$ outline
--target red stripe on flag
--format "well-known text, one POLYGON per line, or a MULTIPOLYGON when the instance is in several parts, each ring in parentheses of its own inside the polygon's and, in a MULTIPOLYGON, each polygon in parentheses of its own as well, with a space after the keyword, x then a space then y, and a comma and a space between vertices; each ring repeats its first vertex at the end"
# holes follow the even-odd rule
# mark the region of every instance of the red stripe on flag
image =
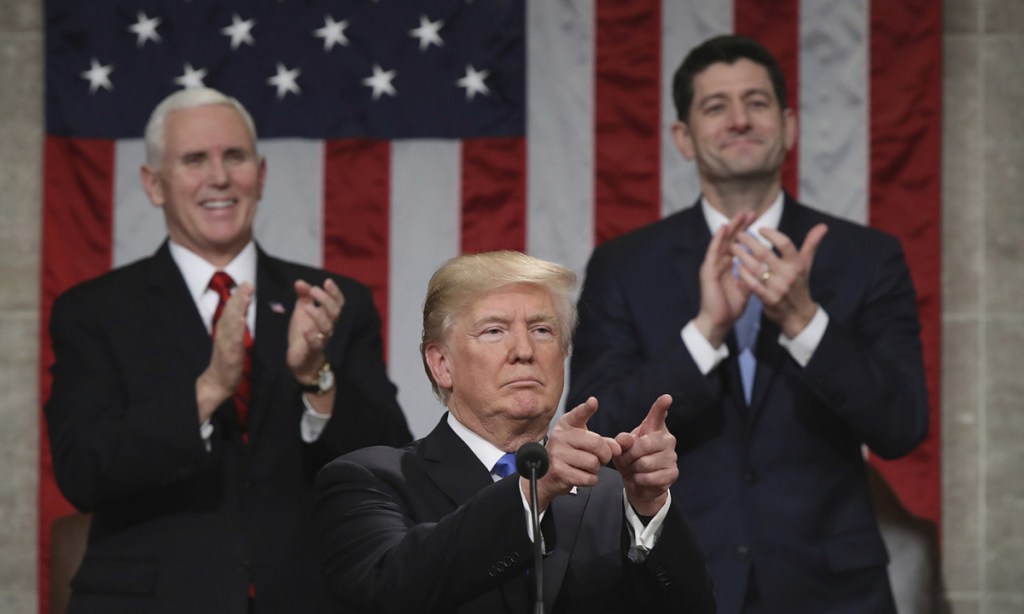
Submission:
POLYGON ((524 137, 466 139, 462 143, 461 195, 461 249, 463 254, 500 249, 524 250, 526 242, 526 146, 524 137))
MULTIPOLYGON (((776 58, 785 76, 787 89, 786 104, 790 109, 799 110, 799 31, 799 0, 774 0, 768 3, 761 0, 734 0, 734 29, 736 34, 755 38, 765 46, 776 58)), ((783 185, 789 193, 798 198, 799 174, 798 162, 799 156, 796 141, 787 157, 783 169, 783 185)))
MULTIPOLYGON (((44 172, 40 346, 40 407, 49 397, 51 382, 49 370, 53 357, 48 327, 53 299, 73 285, 108 271, 112 263, 113 193, 115 150, 112 141, 75 139, 46 136, 44 148, 44 172)), ((38 539, 38 594, 41 611, 46 611, 49 603, 50 532, 53 521, 58 517, 75 511, 60 492, 55 483, 46 423, 40 411, 40 449, 38 539)))
POLYGON ((387 347, 390 229, 390 142, 382 140, 341 139, 324 142, 324 248, 323 261, 326 269, 345 273, 370 287, 373 293, 375 304, 383 321, 382 331, 385 351, 387 347))
POLYGON ((661 7, 660 0, 645 0, 626 2, 599 0, 596 5, 594 178, 595 184, 595 245, 657 220, 661 216, 660 193, 661 7))
POLYGON ((922 327, 923 352, 931 409, 931 427, 926 441, 907 457, 899 461, 876 463, 909 510, 938 524, 941 519, 941 488, 939 390, 941 359, 941 289, 941 138, 942 26, 941 3, 917 0, 901 3, 872 3, 870 20, 871 120, 870 198, 869 217, 871 225, 901 237, 916 291, 922 327))

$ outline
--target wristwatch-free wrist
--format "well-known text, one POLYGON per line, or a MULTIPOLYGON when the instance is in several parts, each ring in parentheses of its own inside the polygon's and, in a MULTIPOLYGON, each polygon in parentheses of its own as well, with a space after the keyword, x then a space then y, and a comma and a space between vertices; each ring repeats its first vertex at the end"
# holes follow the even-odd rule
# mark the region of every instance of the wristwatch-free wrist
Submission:
POLYGON ((329 363, 326 361, 313 378, 310 383, 300 383, 299 387, 302 392, 307 393, 313 393, 319 395, 325 394, 333 389, 335 384, 335 379, 334 374, 329 363))

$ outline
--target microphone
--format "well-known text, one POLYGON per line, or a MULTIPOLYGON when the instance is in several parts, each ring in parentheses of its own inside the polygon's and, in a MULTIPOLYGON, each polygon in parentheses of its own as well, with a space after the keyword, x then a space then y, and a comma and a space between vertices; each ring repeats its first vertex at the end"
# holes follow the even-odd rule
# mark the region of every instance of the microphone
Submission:
POLYGON ((535 614, 543 614, 544 610, 543 597, 543 575, 541 537, 539 515, 537 503, 537 480, 546 474, 549 467, 549 457, 546 449, 542 444, 535 442, 529 442, 520 447, 516 454, 516 468, 520 476, 528 478, 530 483, 530 510, 532 521, 533 535, 535 595, 534 610, 535 614))
POLYGON ((516 468, 520 475, 526 477, 534 477, 538 479, 545 475, 549 467, 549 457, 546 449, 542 444, 535 442, 529 442, 520 447, 516 454, 516 468), (531 476, 531 470, 535 470, 536 476, 531 476))

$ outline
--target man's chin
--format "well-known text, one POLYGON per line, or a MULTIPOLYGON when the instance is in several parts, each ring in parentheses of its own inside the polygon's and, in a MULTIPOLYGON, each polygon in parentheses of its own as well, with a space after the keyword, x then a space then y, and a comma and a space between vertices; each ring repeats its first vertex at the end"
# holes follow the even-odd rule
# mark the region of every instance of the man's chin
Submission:
POLYGON ((536 420, 546 422, 553 416, 557 406, 557 399, 554 403, 535 394, 522 392, 516 394, 509 410, 509 417, 518 420, 536 420))

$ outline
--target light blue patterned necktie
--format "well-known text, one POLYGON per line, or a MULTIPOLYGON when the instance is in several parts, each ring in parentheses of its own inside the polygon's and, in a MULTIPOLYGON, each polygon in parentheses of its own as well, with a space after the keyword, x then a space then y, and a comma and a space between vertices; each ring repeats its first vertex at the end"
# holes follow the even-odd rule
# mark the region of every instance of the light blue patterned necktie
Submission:
POLYGON ((747 405, 750 406, 752 390, 756 368, 756 360, 753 352, 760 326, 760 318, 762 310, 762 303, 756 295, 751 294, 744 312, 734 325, 738 348, 740 350, 739 363, 745 400, 747 405))

